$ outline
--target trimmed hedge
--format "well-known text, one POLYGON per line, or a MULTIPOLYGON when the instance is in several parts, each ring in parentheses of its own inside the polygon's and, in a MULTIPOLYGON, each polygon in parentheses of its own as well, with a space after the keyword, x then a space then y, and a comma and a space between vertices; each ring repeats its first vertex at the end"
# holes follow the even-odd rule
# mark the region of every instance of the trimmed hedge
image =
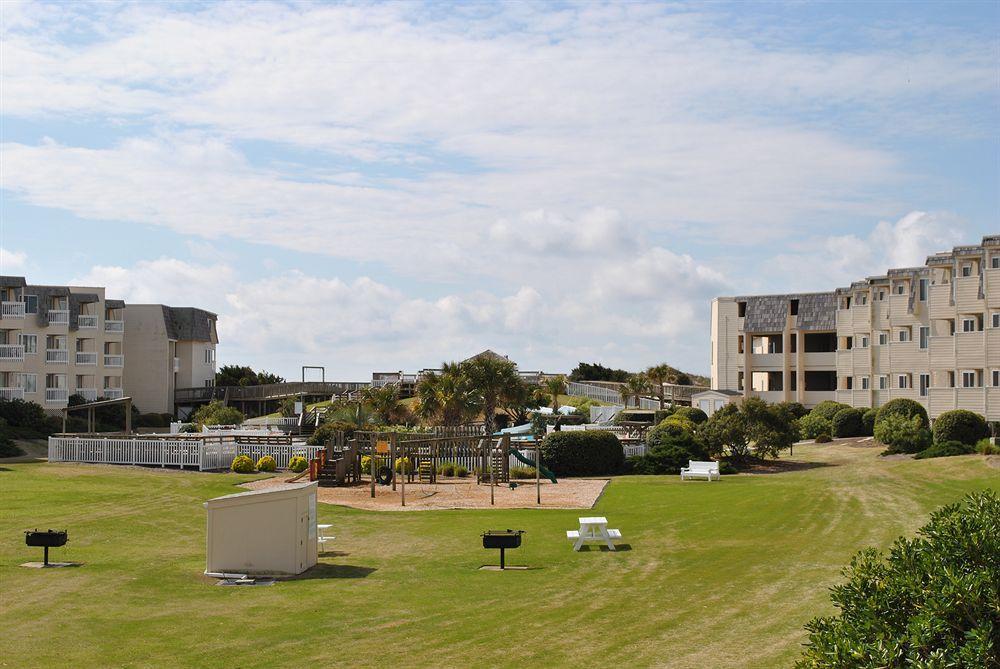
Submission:
POLYGON ((850 408, 848 405, 831 400, 825 400, 816 405, 809 414, 831 421, 836 414, 841 410, 846 408, 850 408))
POLYGON ((885 454, 902 453, 917 453, 929 447, 932 440, 930 431, 921 426, 920 416, 916 415, 909 418, 897 413, 892 413, 880 418, 875 425, 875 437, 879 442, 888 447, 885 454))
POLYGON ((613 433, 600 430, 587 431, 555 432, 547 435, 541 445, 543 464, 557 475, 562 477, 577 476, 598 476, 618 474, 622 470, 624 463, 624 454, 620 441, 613 433))
POLYGON ((648 431, 646 441, 647 447, 644 468, 655 474, 678 474, 681 468, 687 466, 690 460, 708 460, 709 456, 705 447, 684 424, 689 422, 682 419, 675 422, 672 417, 648 431))
POLYGON ((973 445, 988 435, 989 431, 986 421, 981 415, 971 411, 960 409, 943 412, 935 421, 933 428, 934 441, 938 443, 951 442, 958 442, 969 445, 973 445))
POLYGON ((920 427, 925 428, 929 427, 929 421, 926 409, 918 402, 911 399, 903 398, 898 398, 888 402, 879 408, 876 418, 875 426, 887 417, 891 415, 901 416, 905 418, 912 418, 919 415, 921 422, 920 427))
POLYGON ((688 407, 684 406, 676 409, 670 416, 670 418, 684 418, 697 425, 706 422, 708 419, 708 415, 702 410, 696 407, 688 407))
POLYGON ((323 423, 314 430, 307 440, 306 444, 317 446, 325 445, 333 436, 335 432, 341 431, 345 432, 345 438, 350 439, 357 428, 354 424, 343 421, 330 421, 323 423))
POLYGON ((254 472, 254 461, 247 455, 237 455, 231 464, 231 470, 236 473, 249 474, 254 472))
POLYGON ((844 408, 837 412, 834 416, 831 422, 832 436, 838 438, 853 437, 862 436, 864 429, 863 414, 860 409, 852 408, 844 408))
POLYGON ((295 473, 299 473, 303 471, 308 467, 308 463, 307 459, 301 456, 293 456, 289 462, 289 470, 295 473))
POLYGON ((276 462, 272 456, 263 456, 258 461, 256 466, 259 471, 264 472, 274 472, 277 468, 276 462))
POLYGON ((798 420, 800 437, 804 439, 814 439, 822 434, 830 434, 832 430, 832 421, 819 415, 810 413, 798 420))
POLYGON ((878 408, 873 408, 866 410, 863 414, 863 436, 874 436, 874 427, 878 412, 878 408))
POLYGON ((828 443, 832 441, 832 439, 830 435, 826 433, 822 433, 818 435, 814 438, 815 443, 828 443))
POLYGON ((928 448, 916 454, 914 459, 920 459, 955 456, 971 454, 975 452, 975 447, 958 441, 946 441, 944 442, 936 443, 928 448))

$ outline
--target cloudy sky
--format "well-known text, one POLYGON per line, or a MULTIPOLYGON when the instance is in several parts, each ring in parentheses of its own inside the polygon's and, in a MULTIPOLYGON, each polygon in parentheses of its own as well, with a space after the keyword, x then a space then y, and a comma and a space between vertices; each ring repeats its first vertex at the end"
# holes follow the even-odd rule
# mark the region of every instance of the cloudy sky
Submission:
POLYGON ((327 365, 327 379, 365 379, 373 368, 412 370, 491 348, 508 354, 525 368, 567 372, 580 359, 636 369, 662 360, 698 373, 709 370, 709 299, 720 294, 830 289, 892 266, 920 264, 926 254, 1000 230, 1000 3, 649 4, 393 4, 253 3, 40 4, 0 2, 2 138, 0 273, 26 275, 31 283, 100 285, 127 301, 199 306, 219 313, 220 361, 252 364, 295 377, 301 364, 327 365))

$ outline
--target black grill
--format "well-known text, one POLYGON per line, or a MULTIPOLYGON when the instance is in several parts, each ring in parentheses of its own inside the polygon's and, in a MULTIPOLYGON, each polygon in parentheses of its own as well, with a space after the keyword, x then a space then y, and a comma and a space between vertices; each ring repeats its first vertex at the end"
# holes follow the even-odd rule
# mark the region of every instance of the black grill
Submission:
POLYGON ((68 535, 66 530, 59 531, 50 529, 45 531, 36 530, 25 531, 25 543, 29 546, 33 546, 44 547, 44 564, 48 567, 48 552, 50 547, 60 547, 65 545, 68 540, 68 535))
POLYGON ((520 548, 524 530, 488 530, 481 535, 484 549, 500 549, 500 570, 505 569, 505 550, 509 548, 520 548))

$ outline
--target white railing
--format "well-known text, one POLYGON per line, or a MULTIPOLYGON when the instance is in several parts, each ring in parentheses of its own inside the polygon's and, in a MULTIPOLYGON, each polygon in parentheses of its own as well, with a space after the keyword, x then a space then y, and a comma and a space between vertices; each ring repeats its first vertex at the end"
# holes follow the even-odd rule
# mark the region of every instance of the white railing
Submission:
POLYGON ((104 388, 102 392, 104 398, 109 399, 121 399, 124 395, 122 388, 104 388))
POLYGON ((98 396, 98 392, 96 388, 75 388, 75 394, 79 395, 88 401, 95 401, 98 396))
POLYGON ((123 367, 123 355, 119 354, 104 354, 104 367, 123 367))
POLYGON ((19 387, 0 387, 0 400, 6 400, 23 399, 24 393, 23 389, 19 387))
POLYGON ((0 361, 20 361, 24 360, 24 346, 15 344, 0 344, 0 361))
POLYGON ((68 389, 64 388, 46 388, 45 393, 45 402, 66 402, 68 399, 68 389))
POLYGON ((104 328, 105 332, 124 332, 124 320, 109 320, 105 320, 104 328))
POLYGON ((0 305, 0 317, 5 319, 10 318, 25 318, 25 306, 23 302, 3 301, 0 305))
POLYGON ((98 326, 98 315, 92 315, 80 314, 78 317, 78 328, 96 329, 98 326))
POLYGON ((229 469, 236 455, 249 455, 255 462, 264 456, 274 457, 278 468, 286 469, 292 456, 300 456, 310 459, 325 448, 321 446, 308 446, 261 444, 240 444, 233 441, 190 439, 149 439, 125 437, 63 437, 49 437, 48 446, 48 462, 80 462, 102 464, 146 465, 196 467, 200 470, 220 470, 229 469))
POLYGON ((54 310, 50 309, 48 312, 48 319, 50 324, 69 324, 69 310, 54 310))
POLYGON ((97 365, 97 358, 98 354, 94 352, 77 351, 75 355, 75 361, 77 365, 97 365))
POLYGON ((576 382, 566 382, 566 393, 572 396, 581 396, 600 401, 608 402, 614 404, 623 404, 622 399, 619 392, 604 387, 576 382))
POLYGON ((67 363, 69 359, 69 351, 66 349, 46 349, 46 362, 57 363, 67 363))

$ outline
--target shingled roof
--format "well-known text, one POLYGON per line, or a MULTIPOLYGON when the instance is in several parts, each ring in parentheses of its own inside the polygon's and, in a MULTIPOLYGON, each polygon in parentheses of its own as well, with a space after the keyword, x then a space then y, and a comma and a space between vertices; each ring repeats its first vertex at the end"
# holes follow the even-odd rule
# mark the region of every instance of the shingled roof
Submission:
POLYGON ((171 307, 162 304, 164 321, 168 337, 177 340, 204 341, 212 341, 212 324, 217 318, 216 314, 201 309, 189 307, 171 307))
POLYGON ((21 276, 0 276, 0 288, 21 288, 25 287, 26 283, 25 277, 21 276))
POLYGON ((836 292, 754 296, 739 297, 735 299, 747 302, 744 332, 779 332, 784 329, 787 321, 789 300, 795 299, 799 301, 797 322, 799 330, 814 331, 836 330, 836 292))

